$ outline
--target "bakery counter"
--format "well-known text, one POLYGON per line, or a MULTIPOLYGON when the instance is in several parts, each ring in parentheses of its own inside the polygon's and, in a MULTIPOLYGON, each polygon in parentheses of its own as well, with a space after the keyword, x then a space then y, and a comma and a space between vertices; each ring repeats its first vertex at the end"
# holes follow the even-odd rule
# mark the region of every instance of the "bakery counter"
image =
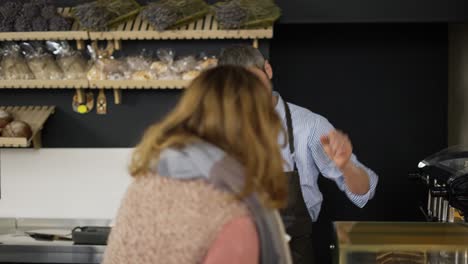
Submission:
POLYGON ((0 263, 101 263, 105 247, 101 245, 75 245, 71 238, 72 229, 78 226, 109 226, 110 220, 104 220, 82 219, 78 220, 58 219, 24 219, 0 218, 0 263))
POLYGON ((422 264, 429 264, 468 263, 468 223, 445 223, 423 222, 334 222, 336 241, 334 247, 335 259, 334 263, 345 264, 413 263, 422 264))

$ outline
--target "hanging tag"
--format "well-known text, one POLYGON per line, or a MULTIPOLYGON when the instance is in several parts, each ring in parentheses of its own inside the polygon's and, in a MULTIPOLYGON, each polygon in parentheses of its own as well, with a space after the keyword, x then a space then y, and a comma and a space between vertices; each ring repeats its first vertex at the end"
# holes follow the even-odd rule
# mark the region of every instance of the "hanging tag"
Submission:
POLYGON ((102 115, 107 114, 107 102, 106 97, 104 91, 104 89, 100 89, 99 94, 97 98, 97 104, 96 108, 97 114, 98 114, 102 115))

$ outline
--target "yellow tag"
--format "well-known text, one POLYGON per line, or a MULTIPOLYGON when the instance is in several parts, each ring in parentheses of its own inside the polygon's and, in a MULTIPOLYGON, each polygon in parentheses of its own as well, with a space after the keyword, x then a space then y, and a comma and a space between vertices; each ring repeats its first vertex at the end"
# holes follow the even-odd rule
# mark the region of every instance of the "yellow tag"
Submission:
POLYGON ((83 114, 87 113, 88 111, 88 109, 86 105, 79 105, 77 109, 77 112, 83 114))

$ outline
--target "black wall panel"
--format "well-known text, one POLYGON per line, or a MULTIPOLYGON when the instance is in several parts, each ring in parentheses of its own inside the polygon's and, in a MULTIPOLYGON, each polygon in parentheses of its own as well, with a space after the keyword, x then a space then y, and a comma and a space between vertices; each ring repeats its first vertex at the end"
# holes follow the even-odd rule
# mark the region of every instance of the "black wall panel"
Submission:
POLYGON ((362 0, 356 1, 340 0, 278 0, 277 2, 283 10, 283 16, 280 22, 283 23, 343 23, 366 22, 453 22, 468 21, 468 2, 464 0, 362 0))
POLYGON ((275 88, 287 100, 309 109, 326 117, 338 128, 348 133, 353 143, 355 152, 360 160, 378 173, 380 180, 376 196, 364 209, 357 208, 337 189, 334 183, 323 178, 319 182, 325 198, 319 221, 316 225, 314 236, 321 263, 329 263, 328 245, 331 241, 331 220, 346 220, 414 221, 423 219, 418 207, 423 201, 425 195, 419 186, 407 180, 408 172, 414 171, 419 161, 431 154, 447 146, 447 26, 443 24, 353 24, 343 25, 280 25, 276 27, 276 34, 271 46, 271 59, 276 73, 275 88), (299 32, 309 32, 306 37, 299 32))

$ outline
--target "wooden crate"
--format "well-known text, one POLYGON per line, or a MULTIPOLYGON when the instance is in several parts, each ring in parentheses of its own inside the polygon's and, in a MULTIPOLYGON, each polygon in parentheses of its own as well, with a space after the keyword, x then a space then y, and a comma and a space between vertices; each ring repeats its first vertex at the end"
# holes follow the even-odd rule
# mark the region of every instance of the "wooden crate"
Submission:
POLYGON ((20 120, 28 123, 31 127, 33 134, 31 138, 14 138, 0 137, 0 147, 29 147, 32 141, 35 148, 41 148, 41 131, 44 124, 50 115, 54 113, 56 107, 52 106, 0 106, 0 108, 12 114, 15 120, 20 120))

